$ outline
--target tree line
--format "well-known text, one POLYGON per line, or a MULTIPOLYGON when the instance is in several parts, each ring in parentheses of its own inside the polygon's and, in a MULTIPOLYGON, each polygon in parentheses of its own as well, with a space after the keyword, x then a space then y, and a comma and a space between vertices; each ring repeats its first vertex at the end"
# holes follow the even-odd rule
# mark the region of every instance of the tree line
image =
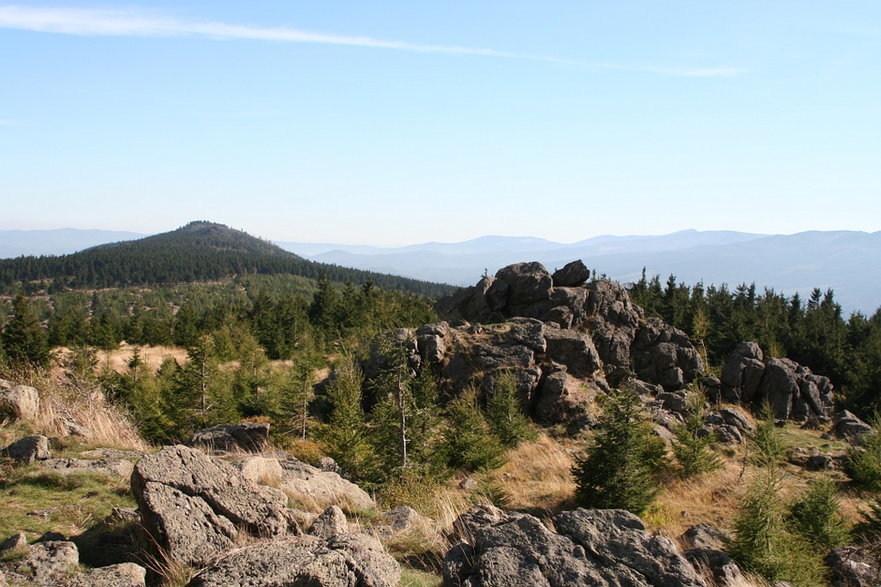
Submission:
POLYGON ((881 386, 881 308, 869 316, 856 312, 845 318, 832 290, 814 289, 805 301, 798 293, 788 296, 768 289, 758 292, 755 284, 742 284, 731 290, 725 285, 718 286, 699 283, 691 286, 680 283, 671 275, 662 286, 659 276, 647 278, 644 270, 641 279, 629 287, 630 297, 650 315, 657 316, 685 332, 705 354, 710 366, 719 368, 738 343, 745 340, 758 342, 764 351, 771 356, 790 358, 831 379, 846 406, 867 416, 881 407, 881 399, 876 392, 881 386))

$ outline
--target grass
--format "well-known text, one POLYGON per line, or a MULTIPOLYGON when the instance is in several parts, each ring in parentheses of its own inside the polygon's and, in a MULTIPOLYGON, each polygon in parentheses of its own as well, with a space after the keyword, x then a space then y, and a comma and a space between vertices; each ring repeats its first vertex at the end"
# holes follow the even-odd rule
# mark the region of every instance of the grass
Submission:
POLYGON ((402 566, 402 574, 400 583, 400 587, 440 587, 443 583, 441 575, 402 566))
POLYGON ((0 536, 8 536, 22 531, 32 540, 49 531, 56 531, 68 536, 81 534, 108 516, 114 507, 135 507, 135 503, 129 492, 127 481, 98 474, 80 474, 62 475, 55 473, 38 471, 33 466, 14 470, 0 491, 0 503, 4 504, 0 512, 0 536))

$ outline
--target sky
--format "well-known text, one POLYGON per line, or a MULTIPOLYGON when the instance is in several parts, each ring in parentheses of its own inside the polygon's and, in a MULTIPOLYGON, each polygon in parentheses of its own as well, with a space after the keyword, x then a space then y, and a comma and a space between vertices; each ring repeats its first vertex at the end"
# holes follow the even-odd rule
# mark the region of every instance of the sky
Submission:
POLYGON ((688 229, 790 234, 807 230, 881 230, 881 3, 875 0, 722 2, 455 0, 436 2, 346 0, 61 2, 0 2, 0 230, 73 227, 161 233, 195 220, 212 220, 271 240, 397 245, 434 241, 455 242, 486 235, 533 236, 569 243, 602 234, 661 234, 688 229))

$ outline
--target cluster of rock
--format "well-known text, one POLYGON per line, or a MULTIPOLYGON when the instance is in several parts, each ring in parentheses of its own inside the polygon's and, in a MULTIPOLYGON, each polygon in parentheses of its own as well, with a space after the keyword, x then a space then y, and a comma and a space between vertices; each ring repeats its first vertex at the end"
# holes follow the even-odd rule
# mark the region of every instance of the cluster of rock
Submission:
POLYGON ((531 515, 503 511, 489 506, 478 506, 457 518, 454 537, 461 541, 447 553, 443 563, 444 585, 476 587, 506 586, 553 587, 567 585, 630 586, 671 585, 702 587, 707 583, 669 538, 649 534, 640 519, 624 510, 591 510, 579 509, 559 514, 553 520, 554 531, 531 515))
POLYGON ((486 276, 477 284, 439 301, 436 306, 439 314, 452 322, 498 323, 513 318, 534 318, 546 324, 555 324, 559 329, 587 333, 601 362, 602 373, 609 385, 618 386, 624 379, 632 377, 661 385, 668 390, 680 389, 701 373, 703 368, 699 354, 683 332, 657 319, 646 319, 641 308, 631 302, 625 289, 618 283, 604 279, 586 282, 589 272, 581 261, 574 261, 551 275, 541 263, 519 263, 502 268, 492 277, 486 276))
POLYGON ((756 406, 766 403, 770 405, 777 419, 801 421, 812 419, 827 423, 833 411, 833 386, 827 377, 815 375, 806 367, 791 360, 767 357, 756 342, 742 342, 733 351, 724 365, 720 380, 716 382, 710 381, 711 394, 721 401, 756 406))
MULTIPOLYGON (((445 390, 452 395, 472 383, 490 392, 501 371, 513 374, 524 406, 537 423, 548 426, 562 424, 574 433, 595 423, 593 398, 626 381, 654 393, 680 391, 702 373, 703 366, 697 351, 684 333, 656 318, 645 318, 642 309, 631 302, 624 287, 606 279, 584 283, 590 272, 577 260, 551 275, 540 263, 522 263, 504 267, 493 277, 484 277, 478 284, 439 301, 436 308, 445 321, 425 325, 414 331, 400 328, 388 337, 406 348, 413 373, 428 365, 441 379, 445 390)), ((378 374, 383 368, 382 345, 377 344, 363 366, 368 379, 378 374)))
MULTIPOLYGON (((173 560, 203 569, 191 584, 201 586, 290 584, 372 586, 396 585, 400 576, 399 566, 375 538, 364 534, 349 533, 344 513, 334 505, 315 521, 305 534, 300 527, 302 513, 287 508, 288 498, 284 491, 257 483, 249 477, 247 470, 267 481, 263 475, 271 463, 278 467, 276 483, 284 474, 278 460, 255 457, 239 467, 195 449, 180 445, 165 447, 158 453, 144 457, 137 464, 132 475, 132 490, 137 500, 144 529, 154 540, 158 549, 173 560), (242 542, 252 542, 248 546, 238 547, 242 542)), ((340 486, 349 483, 339 478, 340 486)))

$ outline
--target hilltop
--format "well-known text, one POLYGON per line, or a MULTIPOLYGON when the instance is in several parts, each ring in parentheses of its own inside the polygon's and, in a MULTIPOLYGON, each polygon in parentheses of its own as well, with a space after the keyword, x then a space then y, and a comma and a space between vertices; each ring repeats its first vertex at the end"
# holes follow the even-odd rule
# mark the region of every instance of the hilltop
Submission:
POLYGON ((0 289, 10 292, 25 284, 42 281, 53 291, 68 289, 87 289, 216 281, 246 275, 295 275, 315 280, 325 276, 331 281, 361 284, 371 281, 381 287, 401 290, 437 297, 453 290, 451 286, 356 269, 348 269, 335 265, 306 260, 269 242, 220 224, 197 220, 173 231, 130 241, 125 241, 97 246, 75 253, 60 256, 22 257, 0 261, 0 289))

